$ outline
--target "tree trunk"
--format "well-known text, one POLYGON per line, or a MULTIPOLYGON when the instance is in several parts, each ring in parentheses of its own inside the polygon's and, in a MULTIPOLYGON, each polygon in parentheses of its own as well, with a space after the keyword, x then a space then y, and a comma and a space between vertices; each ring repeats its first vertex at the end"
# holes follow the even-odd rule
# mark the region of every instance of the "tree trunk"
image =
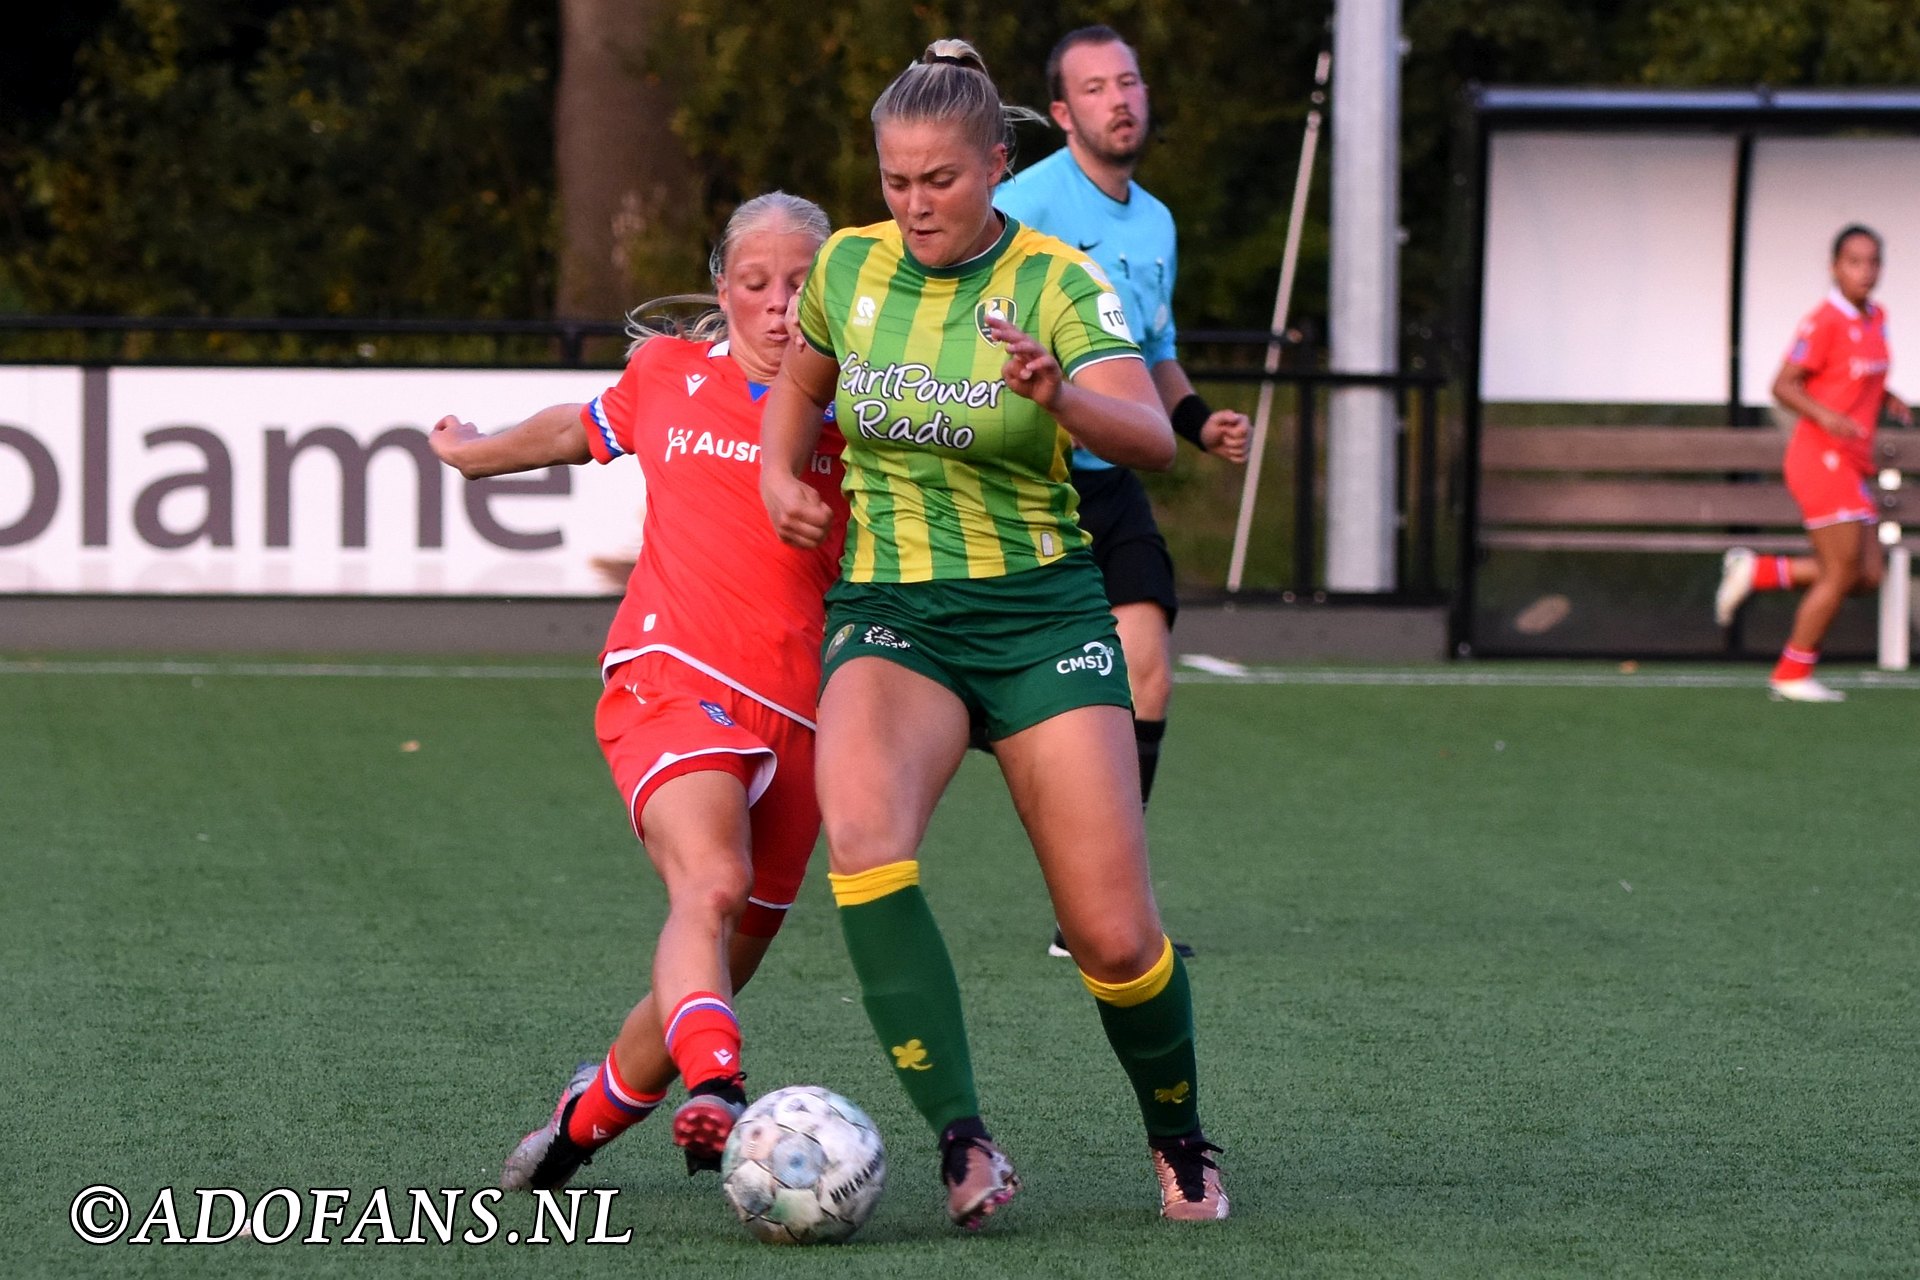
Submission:
POLYGON ((555 312, 562 319, 613 320, 642 299, 633 295, 648 284, 635 279, 638 267, 681 233, 697 215, 689 163, 669 124, 674 104, 658 77, 647 73, 644 60, 649 39, 668 6, 657 0, 561 0, 560 72, 556 91, 555 150, 560 236, 555 312))

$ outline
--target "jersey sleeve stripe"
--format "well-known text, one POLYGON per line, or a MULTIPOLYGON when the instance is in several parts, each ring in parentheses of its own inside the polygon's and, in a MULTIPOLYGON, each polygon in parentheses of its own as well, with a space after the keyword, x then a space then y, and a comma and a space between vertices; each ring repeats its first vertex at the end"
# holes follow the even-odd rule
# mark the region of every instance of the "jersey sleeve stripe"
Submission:
POLYGON ((1120 350, 1108 349, 1093 351, 1085 354, 1063 369, 1063 373, 1070 378, 1082 370, 1095 364, 1118 359, 1145 360, 1138 350, 1120 350))
POLYGON ((602 404, 603 397, 597 396, 588 404, 588 410, 597 431, 610 459, 625 455, 627 451, 621 447, 609 422, 602 404))

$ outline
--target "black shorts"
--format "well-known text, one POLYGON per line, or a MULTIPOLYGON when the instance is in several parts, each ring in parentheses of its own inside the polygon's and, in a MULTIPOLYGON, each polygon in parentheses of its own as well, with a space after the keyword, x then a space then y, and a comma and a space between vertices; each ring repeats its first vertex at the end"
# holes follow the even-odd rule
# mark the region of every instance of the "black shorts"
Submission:
POLYGON ((1138 478, 1129 468, 1071 469, 1071 480, 1079 495, 1079 523, 1092 539, 1092 553, 1104 580, 1108 602, 1115 606, 1149 601, 1162 607, 1171 628, 1178 610, 1171 556, 1156 523, 1146 491, 1138 478))

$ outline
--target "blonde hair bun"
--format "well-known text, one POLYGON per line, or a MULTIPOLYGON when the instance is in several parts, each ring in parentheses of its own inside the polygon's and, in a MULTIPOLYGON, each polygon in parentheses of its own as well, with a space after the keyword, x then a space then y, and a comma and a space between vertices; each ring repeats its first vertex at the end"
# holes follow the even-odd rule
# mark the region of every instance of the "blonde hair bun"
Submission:
POLYGON ((947 38, 934 41, 927 47, 920 60, 924 64, 945 63, 965 67, 979 72, 984 75, 988 74, 984 60, 977 50, 967 41, 955 38, 947 38))
POLYGON ((966 40, 947 38, 931 42, 919 60, 907 67, 878 97, 869 115, 876 129, 891 122, 931 122, 957 125, 984 152, 1005 145, 1010 163, 1014 151, 1014 122, 1043 122, 1047 118, 1027 108, 1004 104, 978 51, 966 40))

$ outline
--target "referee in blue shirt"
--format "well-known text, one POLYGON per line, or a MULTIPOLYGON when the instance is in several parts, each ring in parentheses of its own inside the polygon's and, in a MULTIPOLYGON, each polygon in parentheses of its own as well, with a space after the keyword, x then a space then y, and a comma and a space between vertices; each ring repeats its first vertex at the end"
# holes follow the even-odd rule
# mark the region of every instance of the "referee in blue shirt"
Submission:
MULTIPOLYGON (((1090 26, 1070 32, 1054 47, 1047 66, 1052 118, 1065 135, 1067 145, 1001 185, 994 202, 1004 213, 1086 252, 1106 271, 1117 291, 1175 431, 1202 449, 1239 465, 1247 458, 1250 426, 1244 413, 1213 409, 1198 395, 1176 358, 1172 299, 1176 270, 1175 224, 1165 205, 1132 180, 1149 128, 1147 91, 1134 50, 1109 26, 1090 26)), ((1076 448, 1070 476, 1080 498, 1080 522, 1092 539, 1130 674, 1143 798, 1150 797, 1172 689, 1170 630, 1178 609, 1171 558, 1143 487, 1134 473, 1076 448)), ((1057 928, 1050 952, 1068 955, 1057 928)))

